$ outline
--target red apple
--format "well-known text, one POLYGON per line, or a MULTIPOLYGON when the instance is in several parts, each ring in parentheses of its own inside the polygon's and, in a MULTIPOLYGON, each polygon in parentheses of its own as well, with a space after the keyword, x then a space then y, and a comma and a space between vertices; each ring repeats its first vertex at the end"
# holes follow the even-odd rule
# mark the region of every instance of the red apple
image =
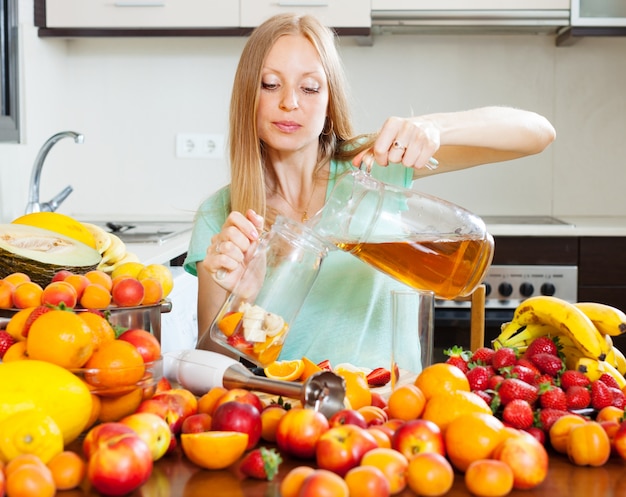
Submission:
POLYGON ((533 436, 521 430, 519 434, 507 438, 498 445, 494 451, 492 457, 502 461, 509 465, 513 471, 514 479, 514 488, 523 490, 533 488, 542 483, 547 476, 548 470, 548 455, 544 446, 533 436))
POLYGON ((445 444, 441 430, 438 425, 431 421, 422 419, 416 419, 407 421, 400 425, 395 431, 392 437, 392 448, 400 452, 410 460, 415 455, 425 452, 438 453, 445 457, 445 444))
POLYGON ((115 496, 126 495, 142 485, 148 480, 153 468, 152 454, 147 444, 135 432, 123 436, 111 438, 97 449, 88 460, 87 469, 87 476, 92 486, 99 492, 106 495, 115 496))
POLYGON ((235 388, 230 390, 229 390, 223 395, 219 398, 215 405, 215 408, 224 403, 232 401, 236 401, 249 404, 253 406, 260 412, 262 411, 264 407, 262 402, 258 396, 254 393, 250 391, 240 388, 235 388))
POLYGON ((135 412, 149 412, 157 415, 166 421, 171 431, 174 435, 179 434, 184 418, 184 412, 182 403, 174 396, 168 396, 163 398, 157 399, 153 397, 142 401, 135 412))
POLYGON ((329 419, 329 427, 332 428, 337 426, 348 425, 353 425, 358 426, 362 428, 366 428, 368 424, 365 418, 359 411, 351 409, 344 409, 339 411, 332 415, 329 419))
POLYGON ((112 438, 118 438, 130 434, 136 434, 130 427, 118 422, 105 422, 95 426, 88 431, 83 440, 82 446, 83 454, 87 459, 102 445, 112 438))
POLYGON ((126 341, 134 345, 141 355, 145 363, 154 361, 160 358, 161 354, 161 347, 157 338, 151 333, 142 329, 129 329, 121 334, 118 339, 126 341))
POLYGON ((329 423, 327 418, 321 413, 315 410, 296 407, 293 407, 282 416, 278 424, 276 432, 276 442, 279 449, 284 452, 297 458, 306 459, 311 459, 315 457, 316 453, 316 444, 321 435, 329 429, 329 423))
POLYGON ((181 429, 181 433, 197 433, 201 432, 210 431, 212 426, 212 417, 207 413, 197 413, 186 418, 183 422, 181 429))
POLYGON ((316 444, 316 463, 319 468, 330 470, 343 477, 349 470, 359 465, 364 454, 370 450, 379 447, 376 439, 366 429, 353 425, 347 424, 345 425, 332 427, 321 435, 316 444))
POLYGON ((151 451, 153 461, 160 459, 168 450, 170 446, 172 435, 170 428, 166 421, 161 417, 153 413, 147 412, 136 412, 121 419, 120 422, 134 430, 147 444, 151 451))
POLYGON ((230 401, 220 405, 214 410, 212 418, 211 429, 215 431, 235 431, 248 434, 248 441, 247 450, 251 449, 256 446, 260 439, 262 431, 262 424, 260 412, 252 405, 248 403, 236 401, 230 401))

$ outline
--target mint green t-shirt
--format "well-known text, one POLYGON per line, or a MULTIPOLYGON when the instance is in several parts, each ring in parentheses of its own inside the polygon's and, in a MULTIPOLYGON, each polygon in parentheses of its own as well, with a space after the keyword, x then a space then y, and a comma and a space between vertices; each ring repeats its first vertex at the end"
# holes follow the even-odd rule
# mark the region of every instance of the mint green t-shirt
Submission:
MULTIPOLYGON (((336 250, 328 253, 322 264, 318 277, 291 328, 279 359, 299 359, 305 356, 316 363, 329 358, 332 365, 347 363, 367 368, 390 367, 392 318, 391 291, 395 289, 406 290, 406 286, 367 265, 348 253, 336 250)), ((207 199, 198 210, 184 267, 187 272, 196 275, 196 263, 203 260, 212 237, 219 232, 230 210, 230 187, 226 186, 207 199)), ((372 171, 373 176, 387 183, 409 187, 412 181, 412 169, 396 164, 386 167, 374 167, 372 171)), ((417 338, 413 344, 406 344, 405 357, 401 363, 408 369, 416 372, 421 369, 419 344, 417 338)), ((337 177, 354 167, 349 163, 338 163, 332 160, 327 195, 331 192, 337 177)))

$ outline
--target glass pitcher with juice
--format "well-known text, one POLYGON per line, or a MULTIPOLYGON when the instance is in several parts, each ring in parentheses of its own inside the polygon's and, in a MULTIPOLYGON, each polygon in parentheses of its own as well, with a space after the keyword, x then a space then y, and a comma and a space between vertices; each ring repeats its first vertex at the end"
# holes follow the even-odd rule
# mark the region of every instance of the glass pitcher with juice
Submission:
POLYGON ((415 289, 434 292, 438 298, 453 299, 471 294, 482 281, 493 257, 494 241, 480 217, 448 201, 409 189, 383 183, 360 169, 346 174, 338 180, 325 205, 308 223, 317 234, 327 239, 340 249, 350 253, 366 263, 415 289))

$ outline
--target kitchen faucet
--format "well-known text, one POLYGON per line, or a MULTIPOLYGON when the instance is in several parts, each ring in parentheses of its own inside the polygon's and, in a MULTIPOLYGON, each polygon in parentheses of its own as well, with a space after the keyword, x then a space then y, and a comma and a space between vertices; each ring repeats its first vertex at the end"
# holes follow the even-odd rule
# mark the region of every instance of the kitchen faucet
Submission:
POLYGON ((45 158, 52 147, 60 140, 67 137, 72 137, 77 144, 82 144, 84 140, 84 135, 71 131, 63 131, 52 136, 46 141, 39 151, 34 163, 29 186, 29 198, 25 213, 27 214, 35 212, 54 212, 59 206, 72 192, 73 188, 69 185, 65 188, 48 202, 40 203, 39 199, 40 179, 42 169, 45 158))

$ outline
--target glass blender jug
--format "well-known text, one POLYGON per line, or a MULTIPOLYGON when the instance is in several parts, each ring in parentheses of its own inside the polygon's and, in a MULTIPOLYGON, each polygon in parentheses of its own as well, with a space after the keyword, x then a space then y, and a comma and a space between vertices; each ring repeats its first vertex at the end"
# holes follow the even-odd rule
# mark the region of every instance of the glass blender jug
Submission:
POLYGON ((481 218, 463 208, 442 199, 413 190, 383 183, 361 170, 354 170, 339 178, 325 206, 307 223, 314 231, 340 249, 350 253, 375 268, 417 290, 432 291, 438 298, 453 299, 471 294, 482 281, 493 257, 494 241, 481 218))

